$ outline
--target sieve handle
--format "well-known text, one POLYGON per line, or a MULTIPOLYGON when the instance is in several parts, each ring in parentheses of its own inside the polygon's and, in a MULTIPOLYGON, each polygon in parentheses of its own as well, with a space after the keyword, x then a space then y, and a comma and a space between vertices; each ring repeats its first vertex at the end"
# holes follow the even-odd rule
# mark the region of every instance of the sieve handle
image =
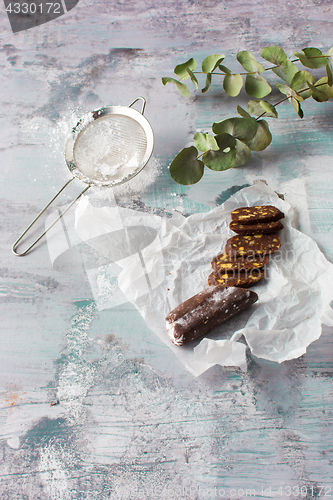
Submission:
POLYGON ((35 223, 47 209, 61 193, 69 184, 69 183, 73 181, 74 177, 65 184, 51 200, 42 210, 35 218, 16 241, 12 248, 13 253, 17 256, 23 256, 27 254, 45 235, 63 216, 73 205, 81 196, 84 193, 89 189, 90 185, 87 186, 70 204, 51 225, 23 252, 17 252, 17 247, 21 240, 35 223))
POLYGON ((129 108, 133 106, 136 102, 140 100, 142 101, 142 106, 141 113, 143 116, 146 104, 146 100, 145 98, 140 96, 140 97, 137 98, 128 106, 129 108))

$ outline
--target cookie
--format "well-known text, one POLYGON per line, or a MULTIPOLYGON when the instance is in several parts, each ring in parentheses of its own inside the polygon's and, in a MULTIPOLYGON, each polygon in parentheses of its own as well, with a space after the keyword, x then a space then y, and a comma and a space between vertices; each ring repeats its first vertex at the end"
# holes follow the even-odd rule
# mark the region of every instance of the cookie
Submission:
POLYGON ((242 207, 231 212, 231 220, 243 224, 252 224, 277 221, 283 218, 284 214, 280 210, 273 206, 267 205, 262 206, 242 207))
POLYGON ((275 232, 270 234, 258 234, 241 236, 243 235, 236 235, 228 240, 225 246, 225 251, 230 257, 247 256, 251 257, 270 254, 275 252, 281 247, 281 241, 279 237, 275 232))
POLYGON ((262 234, 268 234, 277 232, 283 229, 283 225, 280 221, 266 222, 262 222, 247 224, 242 224, 237 221, 231 221, 228 227, 238 234, 245 235, 249 235, 261 233, 262 234))
POLYGON ((261 279, 266 275, 264 269, 252 269, 239 272, 235 272, 234 274, 226 273, 211 273, 208 278, 208 284, 211 285, 223 286, 248 287, 253 285, 257 283, 261 279))
POLYGON ((230 274, 247 270, 264 267, 268 262, 268 256, 248 256, 250 257, 242 256, 234 258, 230 257, 226 252, 217 256, 212 260, 211 264, 214 270, 215 271, 221 273, 221 272, 230 274))

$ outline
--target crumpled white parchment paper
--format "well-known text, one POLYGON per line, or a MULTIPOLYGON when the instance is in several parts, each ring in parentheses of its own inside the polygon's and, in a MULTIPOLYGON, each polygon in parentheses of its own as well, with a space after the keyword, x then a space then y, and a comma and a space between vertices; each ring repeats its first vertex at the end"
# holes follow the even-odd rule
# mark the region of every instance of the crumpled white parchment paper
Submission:
MULTIPOLYGON (((95 207, 90 203, 88 197, 82 197, 75 211, 75 238, 83 242, 105 261, 98 269, 88 270, 97 304, 100 308, 111 307, 127 300, 134 304, 150 329, 170 348, 193 375, 198 376, 213 365, 234 366, 246 371, 246 350, 242 337, 255 356, 279 363, 300 356, 306 352, 307 346, 321 335, 321 324, 333 326, 333 315, 330 304, 333 299, 333 265, 327 261, 315 242, 294 227, 297 216, 290 205, 278 197, 276 193, 261 181, 239 191, 222 205, 208 212, 195 214, 186 218, 177 213, 170 219, 117 206, 95 207), (284 212, 283 229, 279 234, 282 242, 281 249, 270 257, 269 263, 266 267, 266 277, 251 289, 259 294, 258 302, 245 311, 211 331, 205 338, 184 346, 174 346, 168 338, 165 327, 165 317, 173 308, 207 286, 207 278, 211 271, 211 259, 222 252, 227 239, 235 234, 229 228, 230 212, 239 206, 274 205, 284 212), (114 283, 116 271, 118 275, 118 288, 114 283)), ((56 248, 55 241, 59 240, 55 233, 48 236, 48 244, 53 264, 61 259, 63 265, 66 269, 66 254, 62 247, 56 248)))

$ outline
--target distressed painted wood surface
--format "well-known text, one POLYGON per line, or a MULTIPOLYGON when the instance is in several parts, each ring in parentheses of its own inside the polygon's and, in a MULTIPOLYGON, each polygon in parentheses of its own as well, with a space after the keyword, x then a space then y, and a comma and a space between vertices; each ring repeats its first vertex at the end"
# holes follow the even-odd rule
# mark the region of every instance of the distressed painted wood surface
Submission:
MULTIPOLYGON (((207 97, 198 94, 185 101, 171 88, 162 86, 160 77, 172 74, 173 67, 190 55, 199 59, 217 51, 233 57, 238 50, 248 49, 259 56, 262 46, 279 44, 289 53, 310 45, 327 50, 332 44, 333 9, 329 1, 277 1, 135 2, 81 1, 72 11, 54 22, 13 35, 2 4, 0 25, 1 141, 0 152, 1 212, 0 499, 121 499, 310 498, 328 498, 333 495, 332 428, 333 404, 332 379, 332 329, 325 327, 321 336, 301 358, 278 365, 250 357, 247 375, 216 366, 197 378, 192 377, 163 343, 149 330, 135 309, 128 303, 98 311, 86 273, 62 274, 52 268, 46 243, 21 259, 10 253, 14 239, 69 177, 62 155, 68 130, 83 113, 106 104, 128 104, 140 94, 147 98, 146 114, 155 132, 154 157, 145 180, 118 195, 119 204, 156 213, 177 209, 186 214, 210 210, 243 186, 263 178, 298 210, 301 230, 316 240, 328 259, 332 261, 333 118, 332 101, 323 104, 307 101, 304 106, 305 120, 299 120, 290 106, 281 106, 279 119, 272 125, 273 142, 267 151, 255 154, 247 167, 220 173, 208 172, 199 184, 186 188, 174 184, 166 169, 173 156, 190 141, 194 130, 208 130, 213 121, 236 114, 236 100, 226 98, 216 87, 207 97)), ((60 202, 64 203, 81 187, 78 182, 60 202)), ((237 102, 246 106, 245 94, 237 102)))

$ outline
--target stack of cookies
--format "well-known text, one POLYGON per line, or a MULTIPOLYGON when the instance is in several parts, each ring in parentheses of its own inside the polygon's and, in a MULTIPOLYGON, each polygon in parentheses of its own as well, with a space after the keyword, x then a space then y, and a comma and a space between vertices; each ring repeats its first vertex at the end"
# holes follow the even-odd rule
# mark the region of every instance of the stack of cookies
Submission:
POLYGON ((268 263, 268 256, 278 250, 281 246, 281 242, 277 232, 284 228, 280 221, 285 215, 276 207, 268 205, 264 206, 242 207, 231 212, 231 220, 229 227, 237 234, 229 239, 225 246, 225 252, 219 255, 212 260, 213 271, 208 278, 208 285, 248 287, 256 283, 265 276, 264 266, 268 263))

